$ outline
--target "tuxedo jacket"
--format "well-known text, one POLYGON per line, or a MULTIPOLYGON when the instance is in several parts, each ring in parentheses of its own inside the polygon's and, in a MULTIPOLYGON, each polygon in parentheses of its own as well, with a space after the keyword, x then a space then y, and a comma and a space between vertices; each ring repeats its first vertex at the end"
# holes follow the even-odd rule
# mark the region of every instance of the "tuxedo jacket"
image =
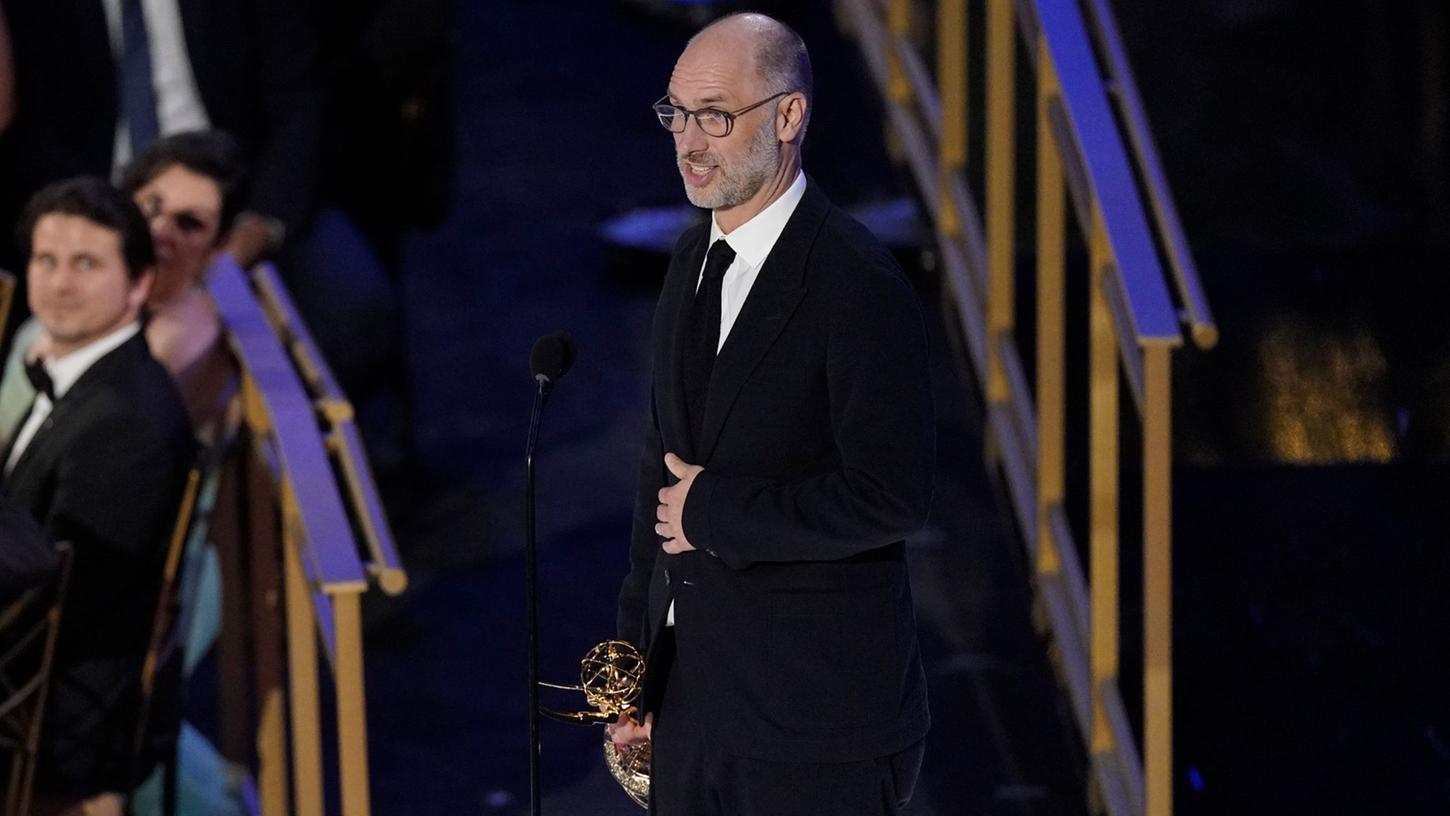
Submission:
POLYGON ((165 369, 151 357, 141 332, 96 361, 58 401, 0 486, 6 497, 33 513, 51 541, 72 542, 73 564, 55 656, 55 669, 37 782, 43 790, 87 795, 125 783, 135 719, 135 682, 147 643, 167 545, 178 511, 194 444, 183 403, 165 369))
MULTIPOLYGON (((318 44, 310 14, 311 0, 177 0, 189 59, 197 90, 212 126, 238 137, 248 156, 252 188, 246 207, 286 221, 290 231, 299 230, 314 205, 322 110, 318 44)), ((118 110, 117 77, 102 0, 2 0, 13 43, 17 84, 17 117, 6 135, 4 181, 12 208, 46 183, 81 174, 110 175, 118 110)))
POLYGON ((58 553, 46 540, 39 526, 26 510, 16 505, 0 493, 0 610, 29 589, 42 585, 58 566, 58 553))
POLYGON ((654 317, 651 413, 641 461, 628 575, 620 592, 619 637, 641 645, 651 659, 644 699, 656 698, 662 665, 650 647, 658 642, 672 600, 677 671, 712 740, 733 754, 777 761, 852 761, 894 753, 923 738, 929 721, 903 542, 927 517, 934 461, 934 424, 925 327, 914 292, 886 250, 811 182, 760 272, 714 364, 700 439, 693 439, 681 377, 690 308, 709 237, 708 223, 687 230, 677 243, 654 317), (667 451, 702 467, 684 503, 683 530, 696 551, 670 556, 654 531, 658 490, 675 481, 662 462, 667 451))

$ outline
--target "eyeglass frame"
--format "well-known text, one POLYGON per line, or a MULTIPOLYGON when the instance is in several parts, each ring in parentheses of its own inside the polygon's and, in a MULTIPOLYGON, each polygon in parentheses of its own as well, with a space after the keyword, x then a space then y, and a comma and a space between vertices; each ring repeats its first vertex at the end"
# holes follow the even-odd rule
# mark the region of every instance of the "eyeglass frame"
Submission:
MULTIPOLYGON (((788 96, 796 91, 784 90, 734 111, 727 111, 711 107, 706 107, 693 110, 668 102, 669 94, 665 95, 652 106, 662 126, 671 133, 683 133, 688 127, 688 121, 693 116, 697 124, 706 135, 715 138, 726 138, 731 134, 737 117, 783 96, 788 96), (718 135, 709 133, 700 123, 699 113, 708 112, 723 115, 726 125, 724 133, 718 135), (664 121, 665 112, 660 108, 668 108, 684 116, 684 124, 679 130, 675 130, 664 121)), ((670 114, 672 118, 676 114, 670 114)))
POLYGON ((183 235, 190 241, 199 235, 211 233, 209 241, 214 243, 220 240, 223 233, 220 222, 220 212, 213 218, 190 209, 168 210, 161 207, 159 196, 153 194, 137 204, 148 224, 156 219, 164 217, 183 235))

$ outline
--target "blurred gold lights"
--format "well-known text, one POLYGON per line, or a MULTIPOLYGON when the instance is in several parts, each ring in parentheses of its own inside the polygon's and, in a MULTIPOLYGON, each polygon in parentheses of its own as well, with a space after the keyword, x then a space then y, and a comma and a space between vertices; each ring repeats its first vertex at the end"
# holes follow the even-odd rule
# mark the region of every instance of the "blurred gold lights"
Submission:
POLYGON ((1262 337, 1259 353, 1263 418, 1272 460, 1294 464, 1383 463, 1396 456, 1395 436, 1389 413, 1382 402, 1387 370, 1386 359, 1378 343, 1368 331, 1327 332, 1290 317, 1269 329, 1262 337))

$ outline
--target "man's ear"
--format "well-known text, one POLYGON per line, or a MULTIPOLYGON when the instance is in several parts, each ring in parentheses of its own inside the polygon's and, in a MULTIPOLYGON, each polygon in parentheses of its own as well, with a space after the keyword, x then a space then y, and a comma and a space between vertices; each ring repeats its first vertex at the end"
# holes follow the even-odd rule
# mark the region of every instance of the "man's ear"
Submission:
POLYGON ((789 143, 798 141, 804 131, 807 106, 807 100, 803 94, 796 92, 788 95, 783 100, 777 111, 777 133, 780 141, 789 143))
POLYGON ((139 277, 135 279, 127 293, 127 305, 139 311, 144 305, 148 298, 155 280, 155 269, 154 265, 146 268, 139 277))

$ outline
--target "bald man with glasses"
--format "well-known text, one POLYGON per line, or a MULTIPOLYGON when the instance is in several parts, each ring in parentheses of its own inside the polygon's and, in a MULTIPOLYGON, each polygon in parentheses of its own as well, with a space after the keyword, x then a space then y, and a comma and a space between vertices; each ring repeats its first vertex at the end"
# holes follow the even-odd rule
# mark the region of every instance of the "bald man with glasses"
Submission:
POLYGON ((676 161, 689 201, 712 212, 710 222, 686 231, 676 246, 654 318, 651 414, 642 455, 628 576, 620 593, 618 635, 644 648, 649 666, 638 717, 625 717, 611 727, 617 746, 653 742, 652 812, 666 816, 781 814, 894 815, 912 794, 929 720, 903 542, 924 523, 932 491, 934 428, 924 322, 913 290, 886 250, 860 225, 835 206, 801 170, 801 148, 809 121, 812 87, 809 57, 799 35, 771 17, 741 13, 706 27, 686 47, 654 112, 674 140, 676 161))

